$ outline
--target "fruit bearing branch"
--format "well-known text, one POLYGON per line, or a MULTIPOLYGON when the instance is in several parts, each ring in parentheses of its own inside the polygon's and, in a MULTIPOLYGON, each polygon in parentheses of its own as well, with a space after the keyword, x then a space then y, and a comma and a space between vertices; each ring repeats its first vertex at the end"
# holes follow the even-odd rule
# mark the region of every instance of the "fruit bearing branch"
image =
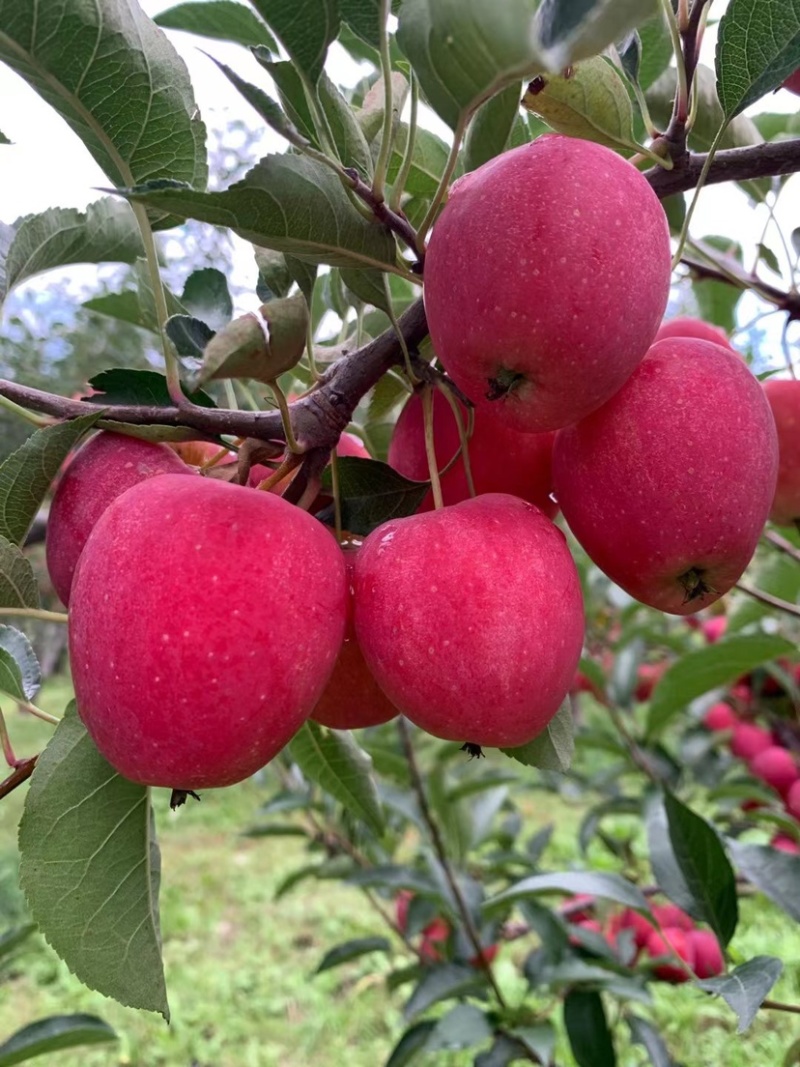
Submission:
MULTIPOLYGON (((349 422, 359 401, 393 365, 403 362, 403 348, 397 333, 401 333, 407 348, 413 352, 427 335, 427 323, 421 298, 404 311, 397 324, 361 348, 348 352, 328 369, 313 391, 290 405, 292 424, 300 450, 331 449, 349 422)), ((118 423, 190 428, 200 437, 214 438, 222 434, 265 441, 286 440, 279 412, 270 411, 253 412, 195 407, 164 407, 121 405, 106 409, 101 425, 112 428, 118 423)), ((706 179, 707 184, 789 174, 800 171, 800 139, 717 152, 706 179)), ((87 402, 76 401, 0 379, 0 395, 27 409, 67 420, 87 414, 87 402)), ((644 173, 659 199, 695 188, 707 156, 688 152, 677 159, 671 172, 657 167, 644 173)), ((788 293, 781 306, 791 311, 788 293)))

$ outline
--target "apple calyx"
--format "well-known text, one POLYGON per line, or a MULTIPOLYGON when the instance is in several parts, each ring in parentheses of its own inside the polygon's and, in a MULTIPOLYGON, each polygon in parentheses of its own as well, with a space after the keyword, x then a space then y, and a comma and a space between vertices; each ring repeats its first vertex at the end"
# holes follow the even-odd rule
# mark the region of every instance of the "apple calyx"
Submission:
POLYGON ((489 388, 485 395, 488 400, 497 401, 519 389, 523 383, 528 380, 523 373, 506 368, 501 368, 495 377, 487 380, 489 388))
POLYGON ((465 742, 459 750, 468 753, 470 760, 477 758, 485 758, 485 754, 482 749, 481 745, 470 742, 465 742))
POLYGON ((191 789, 184 789, 174 788, 171 793, 170 800, 170 810, 176 810, 185 804, 187 799, 190 797, 199 802, 201 799, 200 795, 191 789))
POLYGON ((704 572, 698 568, 692 567, 677 578, 678 582, 684 590, 685 594, 683 603, 688 603, 696 599, 700 599, 710 595, 716 595, 718 591, 707 582, 704 577, 704 572))

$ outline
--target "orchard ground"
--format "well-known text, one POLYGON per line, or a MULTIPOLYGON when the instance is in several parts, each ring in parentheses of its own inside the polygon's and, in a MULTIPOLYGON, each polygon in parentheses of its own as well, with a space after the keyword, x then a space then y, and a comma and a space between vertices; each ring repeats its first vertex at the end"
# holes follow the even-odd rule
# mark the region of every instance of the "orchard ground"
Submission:
MULTIPOLYGON (((125 1008, 85 988, 37 935, 12 968, 14 977, 0 986, 0 1035, 40 1016, 70 1011, 95 1013, 110 1022, 121 1036, 120 1045, 78 1049, 40 1058, 41 1067, 179 1067, 303 1067, 347 1063, 349 1067, 373 1067, 387 1058, 402 1028, 401 1007, 410 986, 389 994, 383 982, 391 961, 399 965, 404 951, 397 938, 394 957, 368 956, 319 976, 312 975, 328 947, 343 940, 388 933, 359 892, 338 882, 304 881, 276 902, 275 891, 287 876, 307 862, 302 845, 292 838, 250 838, 241 833, 257 822, 258 808, 276 789, 274 774, 268 769, 234 788, 205 792, 202 801, 170 815, 167 791, 157 791, 155 804, 162 855, 162 927, 173 1020, 169 1026, 155 1016, 125 1008)), ((795 1015, 761 1011, 744 1039, 735 1032, 735 1018, 725 1004, 686 987, 653 983, 654 1017, 676 1061, 696 1067, 778 1065, 798 1031, 795 1015)), ((593 797, 577 794, 566 777, 560 796, 534 788, 516 795, 530 835, 553 821, 555 831, 543 858, 550 868, 614 868, 608 853, 593 842, 586 857, 577 854, 577 827, 593 797)), ((741 900, 742 916, 732 948, 736 960, 779 951, 786 967, 771 996, 793 1002, 800 990, 800 927, 759 895, 741 900)), ((25 796, 21 788, 4 801, 7 807, 0 829, 0 931, 24 921, 24 904, 16 883, 16 826, 25 796)), ((518 966, 535 944, 533 935, 503 945, 495 966, 500 981, 521 996, 526 988, 518 966)), ((8 716, 19 752, 37 751, 49 738, 48 726, 26 715, 8 716)), ((68 681, 53 678, 44 688, 40 701, 44 709, 60 713, 70 696, 68 681)), ((604 828, 623 837, 634 833, 633 848, 640 859, 646 855, 644 835, 630 819, 606 820, 604 828)), ((424 1056, 420 1062, 465 1067, 473 1062, 475 1051, 424 1056)), ((646 1063, 644 1050, 622 1046, 620 1063, 633 1067, 646 1063)), ((575 1067, 565 1041, 555 1052, 560 1067, 575 1067)), ((584 698, 590 717, 603 715, 584 698)), ((579 749, 575 769, 580 773, 582 758, 579 749)))

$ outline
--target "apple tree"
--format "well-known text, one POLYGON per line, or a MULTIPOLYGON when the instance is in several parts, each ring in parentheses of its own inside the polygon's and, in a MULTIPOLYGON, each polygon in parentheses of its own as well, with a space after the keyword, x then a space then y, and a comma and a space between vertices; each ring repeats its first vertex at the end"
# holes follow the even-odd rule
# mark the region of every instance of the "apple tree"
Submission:
MULTIPOLYGON (((406 1020, 388 1067, 451 1048, 467 1050, 474 1065, 673 1063, 651 1007, 656 983, 687 984, 701 1004, 722 997, 740 1033, 762 1012, 799 1010, 771 995, 784 967, 779 952, 749 958, 737 945, 740 897, 761 893, 793 920, 800 918, 800 676, 794 662, 800 592, 800 395, 790 343, 800 306, 796 285, 798 239, 776 222, 784 186, 800 166, 796 115, 746 110, 776 91, 796 93, 800 51, 799 0, 662 1, 468 0, 186 0, 150 19, 133 0, 0 0, 0 56, 66 120, 107 176, 109 188, 83 213, 60 207, 0 224, 0 297, 44 271, 80 263, 128 265, 125 287, 86 303, 106 324, 84 388, 48 392, 21 367, 0 383, 0 405, 32 431, 0 468, 0 702, 52 719, 35 704, 42 674, 21 619, 66 623, 75 695, 41 754, 22 758, 0 713, 8 772, 0 796, 28 783, 20 831, 21 879, 33 920, 80 980, 124 1004, 169 1016, 158 908, 160 866, 153 808, 177 807, 265 768, 272 791, 251 833, 303 837, 309 862, 283 886, 340 878, 360 888, 375 915, 376 935, 330 948, 319 970, 383 953, 406 1020), (173 31, 204 37, 214 63, 283 146, 237 178, 209 172, 205 128, 173 31), (203 223, 251 244, 253 289, 236 295, 218 265, 193 270, 179 293, 168 256, 203 223), (552 862, 549 832, 529 833, 521 800, 534 789, 538 798, 579 790, 585 808, 571 865, 552 862), (695 204, 724 182, 738 186, 741 209, 766 220, 753 264, 732 219, 724 234, 699 235, 695 204), (29 553, 32 525, 46 514, 48 576, 67 613, 44 607, 29 553), (159 369, 144 369, 141 351, 114 343, 134 325, 159 348, 159 369), (241 45, 242 66, 213 59, 215 40, 241 45), (342 48, 360 71, 356 86, 336 78, 342 48), (700 60, 711 27, 718 36, 713 69, 700 60), (671 290, 685 314, 662 323, 671 290), (734 332, 745 307, 754 326, 734 332)), ((59 1046, 70 1021, 0 1045, 0 1063, 59 1046)), ((84 1018, 71 1028, 75 1040, 107 1031, 84 1018)))

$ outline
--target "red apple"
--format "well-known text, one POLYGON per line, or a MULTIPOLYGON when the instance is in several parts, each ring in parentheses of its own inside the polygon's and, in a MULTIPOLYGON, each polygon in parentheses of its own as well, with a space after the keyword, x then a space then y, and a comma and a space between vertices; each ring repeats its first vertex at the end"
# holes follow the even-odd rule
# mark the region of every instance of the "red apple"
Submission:
POLYGON ((723 702, 719 702, 711 706, 706 712, 703 718, 703 723, 706 728, 712 731, 722 731, 733 730, 740 721, 729 704, 723 702))
POLYGON ((499 944, 492 943, 482 948, 480 953, 472 956, 468 961, 471 966, 479 968, 486 968, 492 964, 496 957, 499 951, 499 944))
POLYGON ((673 614, 690 614, 712 603, 734 585, 750 561, 767 517, 777 474, 777 443, 774 422, 760 385, 737 356, 703 340, 677 338, 656 343, 622 389, 598 411, 578 424, 558 432, 554 449, 555 493, 571 530, 595 563, 629 594, 644 603, 673 614))
POLYGON ((351 544, 344 551, 348 587, 347 606, 347 619, 344 640, 332 674, 311 716, 316 721, 330 728, 345 730, 360 728, 382 724, 397 716, 398 712, 377 684, 366 663, 355 633, 352 587, 355 561, 359 548, 351 544))
POLYGON ((786 796, 792 786, 800 776, 795 758, 784 748, 776 745, 771 745, 755 755, 749 762, 749 768, 752 774, 767 784, 782 796, 786 796))
POLYGON ((727 629, 728 619, 726 615, 718 615, 703 621, 701 625, 701 629, 704 637, 709 644, 715 643, 723 637, 727 629))
POLYGON ((788 812, 796 819, 800 822, 800 782, 794 782, 790 787, 787 793, 786 800, 786 807, 788 812))
POLYGON ((70 656, 79 714, 101 753, 123 776, 144 784, 191 790, 227 785, 248 777, 274 757, 310 715, 331 673, 344 635, 347 583, 341 549, 325 528, 303 511, 270 494, 206 478, 163 475, 135 486, 108 507, 90 535, 76 570, 70 614, 70 656))
POLYGON ((677 928, 686 931, 691 931, 696 927, 691 917, 676 905, 671 903, 661 905, 657 905, 653 906, 652 911, 654 918, 662 928, 677 928))
POLYGON ((612 918, 609 924, 609 939, 615 943, 620 930, 632 929, 635 946, 640 950, 644 948, 651 934, 655 932, 655 928, 649 920, 632 909, 627 908, 612 918))
MULTIPOLYGON (((223 451, 223 446, 213 442, 199 440, 193 441, 172 442, 169 446, 187 465, 201 467, 213 459, 223 451)), ((215 466, 222 465, 226 466, 237 461, 236 453, 227 450, 215 466)))
MULTIPOLYGON (((337 446, 337 454, 342 457, 349 456, 360 458, 371 458, 368 451, 359 438, 352 434, 345 432, 340 437, 337 446)), ((262 464, 254 464, 250 469, 248 476, 248 486, 256 487, 274 473, 275 468, 262 464)), ((283 493, 294 475, 288 475, 270 490, 279 495, 283 493)))
POLYGON ((591 894, 577 894, 566 901, 560 906, 559 911, 563 913, 565 920, 569 923, 573 923, 577 924, 585 921, 594 919, 594 908, 597 898, 591 894), (576 905, 586 905, 581 907, 576 909, 576 905))
MULTIPOLYGON (((469 443, 469 457, 476 494, 495 492, 516 495, 534 504, 552 519, 559 508, 552 499, 552 452, 554 433, 524 434, 509 428, 493 412, 475 412, 473 434, 469 443)), ((428 480, 429 472, 425 446, 422 396, 413 394, 402 409, 395 426, 388 454, 388 464, 412 480, 428 480)), ((460 440, 456 421, 447 399, 436 389, 433 395, 433 434, 438 467, 441 471, 458 451, 460 440)), ((444 505, 451 505, 469 498, 469 489, 462 457, 441 478, 444 505)), ((433 498, 429 492, 418 511, 433 510, 433 498)), ((462 415, 466 419, 466 411, 459 405, 462 415)))
POLYGON ((713 977, 723 973, 725 969, 725 963, 719 943, 715 935, 711 931, 696 929, 692 929, 687 934, 687 941, 694 954, 693 971, 701 979, 713 977))
POLYGON ((111 502, 135 484, 160 474, 194 474, 171 449, 165 445, 120 434, 102 431, 94 436, 76 452, 60 479, 49 511, 46 540, 47 567, 54 588, 63 603, 68 606, 75 568, 84 546, 94 526, 111 502))
POLYGON ((423 929, 420 947, 420 954, 423 959, 429 962, 440 962, 445 958, 441 947, 447 942, 450 934, 450 926, 444 918, 436 918, 423 929))
POLYGON ((488 494, 443 509, 388 522, 367 537, 358 556, 355 571, 355 629, 367 663, 390 700, 417 725, 437 737, 489 746, 515 747, 527 743, 547 725, 568 693, 581 653, 584 625, 582 599, 577 572, 562 533, 534 506, 510 495, 488 494))
POLYGON ((395 919, 398 929, 405 934, 408 928, 408 915, 411 902, 414 896, 413 892, 409 890, 400 890, 395 899, 395 919))
POLYGON ((658 663, 644 663, 639 666, 637 672, 637 682, 634 694, 636 700, 642 702, 649 700, 656 685, 670 665, 666 662, 658 663))
POLYGON ((661 933, 654 931, 650 934, 646 946, 646 952, 654 958, 676 955, 689 966, 683 967, 671 959, 665 960, 654 967, 653 972, 655 976, 670 983, 677 984, 689 981, 696 962, 694 943, 690 940, 688 931, 675 927, 665 927, 661 933))
POLYGON ((800 95, 800 69, 798 69, 783 82, 781 87, 797 95, 800 95))
POLYGON ((722 346, 735 352, 726 332, 719 327, 693 317, 678 317, 662 323, 655 337, 655 341, 677 337, 690 337, 705 340, 722 346))
POLYGON ((773 746, 773 741, 771 733, 752 723, 739 722, 734 728, 731 740, 731 750, 734 755, 748 762, 760 753, 773 746))
POLYGON ((663 209, 645 179, 632 165, 602 145, 551 133, 498 156, 456 182, 432 233, 425 263, 424 300, 432 344, 447 371, 479 410, 494 407, 507 426, 526 432, 541 432, 569 425, 599 407, 623 385, 652 343, 666 305, 670 280, 669 233, 663 209))
POLYGON ((777 482, 769 516, 770 520, 779 525, 792 525, 800 516, 800 381, 769 379, 763 383, 763 390, 772 410, 777 428, 779 455, 779 464, 777 482))
POLYGON ((778 833, 771 839, 770 844, 774 849, 791 854, 800 855, 800 843, 795 839, 786 834, 778 833))

